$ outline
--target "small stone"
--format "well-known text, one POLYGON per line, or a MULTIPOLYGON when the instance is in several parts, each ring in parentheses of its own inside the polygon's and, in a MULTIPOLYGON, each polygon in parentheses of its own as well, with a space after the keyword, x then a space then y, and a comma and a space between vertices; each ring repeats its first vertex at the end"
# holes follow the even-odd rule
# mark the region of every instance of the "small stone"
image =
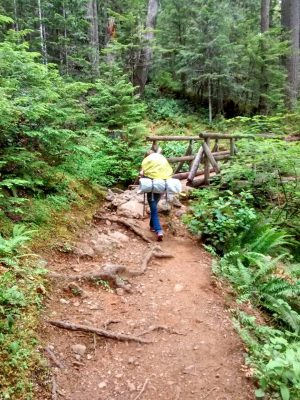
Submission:
POLYGON ((72 346, 71 347, 72 351, 77 354, 81 356, 83 356, 85 354, 86 350, 86 346, 82 344, 76 344, 72 346))
POLYGON ((114 376, 119 379, 123 377, 123 374, 121 373, 117 374, 114 376))
POLYGON ((185 367, 183 371, 184 374, 189 374, 190 372, 194 367, 194 365, 190 365, 190 366, 185 367))
POLYGON ((104 389, 107 385, 108 384, 104 381, 100 383, 99 382, 98 387, 100 389, 104 389))
POLYGON ((76 301, 75 303, 74 301, 74 306, 77 307, 81 306, 80 305, 80 302, 76 301))
POLYGON ((133 364, 135 361, 136 360, 135 357, 129 357, 128 362, 128 364, 133 364))
POLYGON ((132 392, 136 390, 136 389, 135 385, 131 382, 128 382, 127 385, 130 392, 132 392))
POLYGON ((90 308, 88 309, 93 310, 99 310, 100 308, 98 305, 94 304, 88 307, 90 308))
POLYGON ((95 255, 95 253, 92 247, 91 247, 86 243, 80 243, 76 249, 75 247, 74 253, 78 255, 79 257, 83 257, 87 256, 93 258, 95 255))
POLYGON ((184 215, 185 211, 183 210, 177 210, 175 214, 179 219, 182 215, 184 215))
POLYGON ((195 346, 194 345, 193 350, 198 350, 199 348, 199 346, 195 346))
POLYGON ((116 294, 119 296, 123 296, 125 292, 123 288, 117 288, 116 290, 116 294))
POLYGON ((66 305, 70 303, 70 301, 62 298, 60 299, 60 303, 66 305))
POLYGON ((174 292, 181 292, 184 288, 185 287, 181 284, 176 284, 174 287, 174 292))
POLYGON ((94 357, 90 354, 87 354, 87 359, 90 360, 94 357))

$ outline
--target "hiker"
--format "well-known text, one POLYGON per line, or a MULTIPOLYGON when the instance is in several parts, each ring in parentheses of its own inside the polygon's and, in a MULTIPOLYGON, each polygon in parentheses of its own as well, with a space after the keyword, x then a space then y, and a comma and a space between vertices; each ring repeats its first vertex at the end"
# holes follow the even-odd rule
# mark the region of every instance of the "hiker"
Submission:
MULTIPOLYGON (((142 169, 139 176, 152 179, 168 179, 172 177, 173 173, 172 168, 164 156, 151 150, 146 153, 147 154, 142 163, 142 169)), ((147 199, 149 204, 150 210, 150 230, 156 233, 158 241, 162 241, 163 237, 163 231, 160 222, 158 214, 158 203, 161 197, 160 193, 151 193, 147 193, 147 199)))

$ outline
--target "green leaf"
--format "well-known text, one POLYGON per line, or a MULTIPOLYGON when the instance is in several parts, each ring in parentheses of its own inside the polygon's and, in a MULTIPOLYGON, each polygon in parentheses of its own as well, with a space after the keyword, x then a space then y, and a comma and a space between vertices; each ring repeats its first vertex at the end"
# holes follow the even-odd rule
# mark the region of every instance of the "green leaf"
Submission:
POLYGON ((255 396, 258 398, 263 398, 265 396, 265 392, 261 389, 257 389, 255 392, 255 396))
POLYGON ((280 391, 282 399, 283 400, 289 400, 290 398, 290 392, 287 386, 283 385, 280 386, 280 391))

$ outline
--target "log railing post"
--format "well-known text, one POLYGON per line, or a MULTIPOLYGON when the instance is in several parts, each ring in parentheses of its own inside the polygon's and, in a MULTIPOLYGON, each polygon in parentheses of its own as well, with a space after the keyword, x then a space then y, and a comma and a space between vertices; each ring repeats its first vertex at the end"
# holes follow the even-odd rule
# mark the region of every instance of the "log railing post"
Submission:
MULTIPOLYGON (((192 153, 193 140, 189 140, 189 144, 184 156, 190 156, 192 153)), ((185 161, 180 161, 174 172, 175 174, 180 172, 181 169, 185 161)))
POLYGON ((158 148, 158 144, 157 140, 153 140, 151 150, 154 150, 152 151, 157 152, 158 148))
MULTIPOLYGON (((206 154, 204 156, 204 183, 205 185, 209 185, 210 169, 210 165, 209 160, 206 154)), ((208 147, 209 148, 210 139, 209 138, 205 138, 205 143, 208 147)))
POLYGON ((203 143, 203 148, 205 155, 205 156, 209 161, 213 168, 216 173, 219 173, 220 171, 220 169, 217 162, 214 157, 212 152, 211 152, 209 147, 208 146, 206 142, 203 143))
POLYGON ((219 140, 217 137, 215 140, 214 148, 213 146, 212 152, 218 152, 219 148, 219 140))
POLYGON ((232 137, 230 140, 230 155, 233 156, 234 156, 235 152, 235 141, 232 137))
POLYGON ((197 171, 202 159, 203 153, 203 149, 202 145, 201 145, 196 156, 195 157, 190 171, 187 180, 189 181, 187 182, 192 182, 196 175, 197 171))

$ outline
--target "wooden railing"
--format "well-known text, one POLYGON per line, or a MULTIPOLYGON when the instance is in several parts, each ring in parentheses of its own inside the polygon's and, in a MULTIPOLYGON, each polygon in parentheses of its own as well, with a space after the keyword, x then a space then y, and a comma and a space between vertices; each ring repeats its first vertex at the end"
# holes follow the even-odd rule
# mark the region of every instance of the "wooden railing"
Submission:
POLYGON ((245 135, 233 135, 222 133, 216 133, 204 132, 196 136, 148 136, 146 140, 152 142, 152 150, 159 153, 163 150, 159 146, 159 142, 166 141, 187 141, 189 142, 186 150, 183 156, 177 157, 171 157, 167 159, 171 163, 178 163, 174 170, 174 177, 180 179, 187 179, 187 184, 193 187, 198 187, 202 185, 209 185, 210 177, 220 172, 220 167, 217 161, 226 160, 235 155, 237 151, 236 141, 240 139, 247 139, 252 140, 261 138, 262 139, 276 139, 283 140, 283 136, 265 134, 245 135), (229 149, 225 151, 219 151, 220 140, 225 141, 229 140, 229 149), (199 142, 200 145, 196 154, 193 154, 193 146, 194 142, 199 142), (182 172, 182 169, 185 163, 189 163, 189 172, 182 172), (199 170, 200 164, 204 165, 203 169, 199 170), (213 146, 211 146, 212 139, 214 142, 213 146))

